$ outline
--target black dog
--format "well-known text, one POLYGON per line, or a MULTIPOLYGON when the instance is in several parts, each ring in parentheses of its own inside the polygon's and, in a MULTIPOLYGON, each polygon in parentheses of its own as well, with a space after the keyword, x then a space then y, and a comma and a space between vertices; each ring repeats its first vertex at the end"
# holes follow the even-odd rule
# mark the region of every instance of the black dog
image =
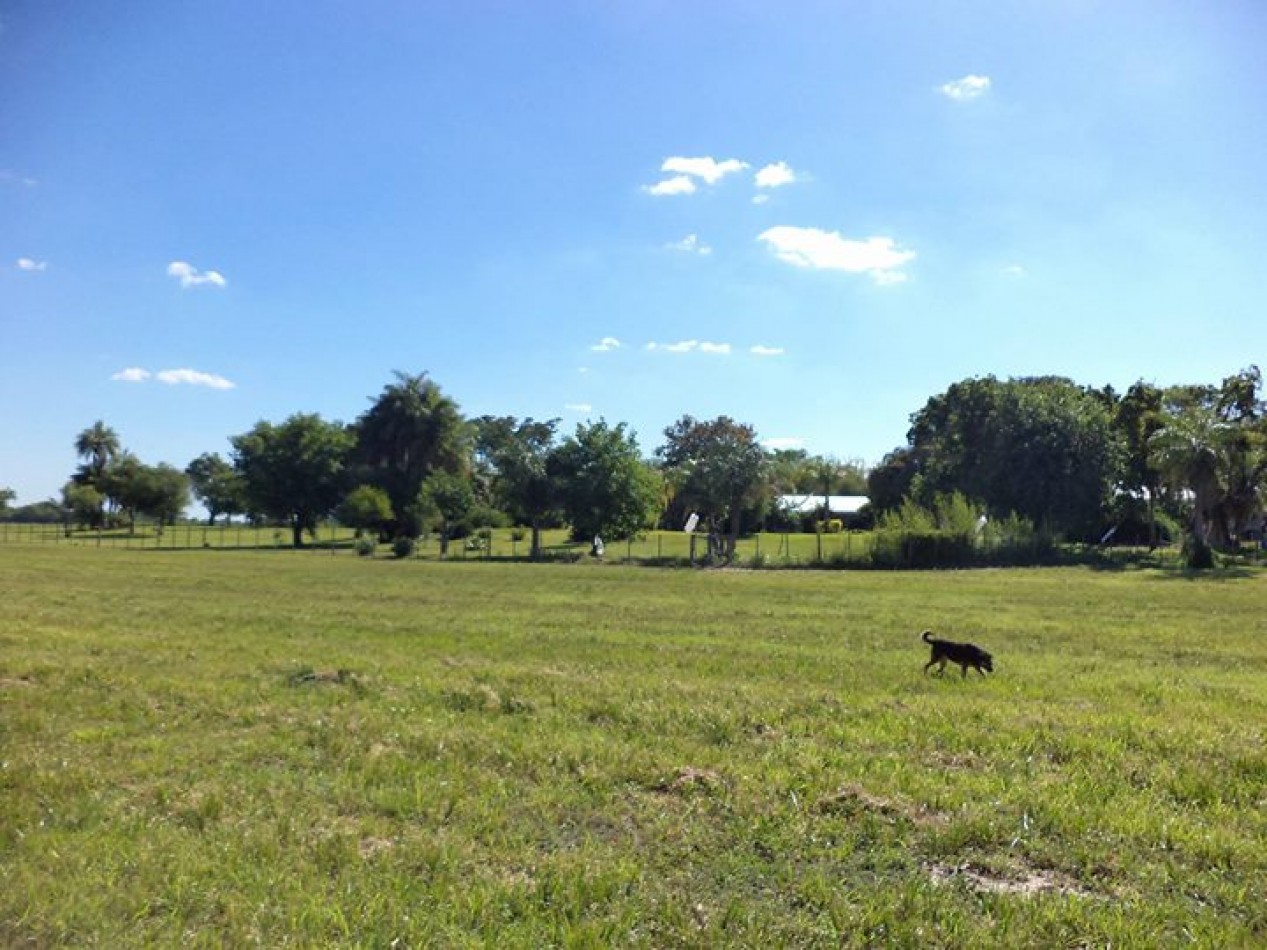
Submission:
POLYGON ((992 655, 974 644, 956 642, 933 638, 931 631, 927 630, 922 633, 922 640, 931 645, 931 658, 924 668, 926 675, 930 667, 938 665, 938 674, 944 674, 947 662, 952 662, 961 666, 961 676, 966 677, 967 670, 971 665, 983 678, 986 671, 993 672, 992 655))

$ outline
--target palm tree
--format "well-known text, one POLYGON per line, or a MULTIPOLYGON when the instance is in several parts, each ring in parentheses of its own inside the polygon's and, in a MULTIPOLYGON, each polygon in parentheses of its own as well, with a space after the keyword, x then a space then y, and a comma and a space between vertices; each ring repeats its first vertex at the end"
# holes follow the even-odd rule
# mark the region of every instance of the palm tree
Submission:
POLYGON ((100 479, 110 461, 118 455, 120 450, 120 442, 117 434, 99 419, 90 427, 79 434, 75 442, 75 449, 78 456, 86 460, 89 473, 94 482, 100 479))
POLYGON ((1193 508, 1191 528, 1192 535, 1198 546, 1230 547, 1231 541, 1229 529, 1221 508, 1226 491, 1231 460, 1229 451, 1234 428, 1210 408, 1199 404, 1190 404, 1178 409, 1149 440, 1151 460, 1161 474, 1162 481, 1175 491, 1191 491, 1193 508))
POLYGON ((387 491, 397 518, 397 534, 414 534, 409 525, 402 522, 408 512, 417 506, 420 489, 427 476, 436 471, 461 472, 467 461, 467 427, 456 403, 442 393, 439 386, 424 373, 413 376, 397 371, 395 384, 387 385, 371 407, 358 420, 356 426, 359 460, 367 469, 368 480, 387 491))

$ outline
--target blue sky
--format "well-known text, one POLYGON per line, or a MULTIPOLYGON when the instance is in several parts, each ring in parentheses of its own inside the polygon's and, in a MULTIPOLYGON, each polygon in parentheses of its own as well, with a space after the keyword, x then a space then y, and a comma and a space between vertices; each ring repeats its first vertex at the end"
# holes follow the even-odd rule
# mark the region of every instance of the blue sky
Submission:
POLYGON ((1215 381, 1267 356, 1263 300, 1267 228, 1267 6, 1258 2, 704 2, 442 3, 365 0, 86 3, 4 0, 0 17, 0 481, 28 504, 56 493, 74 468, 73 437, 101 418, 145 461, 182 465, 206 450, 229 455, 228 437, 301 410, 351 422, 398 370, 429 373, 468 415, 494 414, 628 423, 648 454, 677 417, 729 415, 754 426, 767 443, 874 463, 904 440, 910 414, 956 379, 1060 373, 1087 385, 1215 381))

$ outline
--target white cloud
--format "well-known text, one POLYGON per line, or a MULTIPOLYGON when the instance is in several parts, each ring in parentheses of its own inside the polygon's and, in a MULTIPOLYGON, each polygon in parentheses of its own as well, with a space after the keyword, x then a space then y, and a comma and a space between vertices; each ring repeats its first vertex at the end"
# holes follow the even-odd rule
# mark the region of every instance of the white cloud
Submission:
POLYGON ((622 347, 621 341, 616 338, 608 336, 603 338, 597 343, 590 347, 591 350, 597 352, 608 352, 622 347))
POLYGON ((221 390, 234 389, 236 384, 222 376, 186 368, 163 370, 153 373, 141 367, 129 367, 111 375, 112 380, 131 383, 144 383, 152 378, 169 385, 186 385, 199 386, 221 390))
POLYGON ((697 235, 692 233, 688 235, 679 241, 668 244, 665 248, 678 251, 706 256, 712 253, 712 247, 700 241, 697 235))
POLYGON ((773 347, 759 344, 751 347, 749 352, 760 357, 771 357, 783 355, 785 351, 780 347, 773 347))
POLYGON ((16 263, 18 268, 23 271, 32 272, 38 272, 46 270, 48 266, 48 261, 37 261, 31 258, 23 257, 18 259, 16 263))
POLYGON ((749 167, 747 163, 736 159, 731 159, 719 162, 710 157, 687 158, 683 157, 670 157, 665 160, 661 167, 662 171, 699 178, 709 185, 714 184, 726 175, 740 171, 749 167))
POLYGON ((215 389, 224 390, 235 388, 235 384, 229 380, 219 375, 197 371, 192 369, 185 369, 161 370, 156 375, 156 379, 170 385, 184 385, 202 386, 215 389))
POLYGON ((32 177, 24 176, 10 170, 0 170, 0 184, 9 185, 15 185, 27 187, 34 187, 38 184, 38 180, 32 177))
POLYGON ((1010 265, 1001 269, 1001 274, 1008 277, 1019 278, 1025 276, 1026 273, 1025 268, 1019 265, 1010 265))
POLYGON ((644 190, 649 194, 655 196, 665 196, 687 194, 693 194, 696 190, 696 186, 692 179, 684 175, 680 175, 657 183, 650 186, 644 186, 644 190))
POLYGON ((167 268, 167 274, 179 280, 182 287, 186 289, 197 286, 210 284, 217 287, 223 287, 228 283, 223 275, 213 270, 202 272, 185 261, 172 261, 167 268))
POLYGON ((851 273, 867 273, 880 285, 903 282, 907 276, 898 269, 916 257, 915 252, 899 248, 890 237, 870 237, 864 240, 847 239, 837 232, 830 232, 819 229, 788 226, 777 226, 759 234, 758 240, 765 242, 780 260, 798 267, 818 269, 841 270, 851 273))
POLYGON ((969 101, 980 97, 989 91, 992 82, 988 76, 970 74, 959 79, 943 84, 938 91, 943 95, 955 101, 969 101))
POLYGON ((654 342, 649 342, 646 346, 647 351, 654 351, 661 350, 666 352, 679 354, 697 351, 704 353, 719 355, 725 355, 731 352, 731 345, 727 343, 718 343, 690 339, 667 344, 661 344, 654 342))
POLYGON ((752 197, 752 204, 759 205, 769 202, 770 198, 769 194, 758 194, 752 197))
POLYGON ((878 286, 890 286, 900 284, 905 282, 909 279, 907 274, 901 271, 895 270, 877 270, 871 272, 871 277, 878 286))
POLYGON ((805 443, 805 439, 798 437, 777 437, 766 439, 761 441, 761 445, 768 449, 773 450, 799 449, 804 447, 805 443))
POLYGON ((798 177, 795 171, 782 160, 765 166, 755 173, 755 183, 758 188, 776 188, 797 182, 798 177))
POLYGON ((569 403, 564 406, 565 410, 580 413, 588 413, 592 412, 592 405, 585 403, 569 403))

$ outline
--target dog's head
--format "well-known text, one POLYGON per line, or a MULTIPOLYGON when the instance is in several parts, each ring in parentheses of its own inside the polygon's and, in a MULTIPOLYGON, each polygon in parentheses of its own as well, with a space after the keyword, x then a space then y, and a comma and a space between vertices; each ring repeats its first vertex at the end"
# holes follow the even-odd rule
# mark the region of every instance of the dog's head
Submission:
POLYGON ((990 673, 994 672, 992 657, 988 652, 982 651, 980 666, 990 673))

